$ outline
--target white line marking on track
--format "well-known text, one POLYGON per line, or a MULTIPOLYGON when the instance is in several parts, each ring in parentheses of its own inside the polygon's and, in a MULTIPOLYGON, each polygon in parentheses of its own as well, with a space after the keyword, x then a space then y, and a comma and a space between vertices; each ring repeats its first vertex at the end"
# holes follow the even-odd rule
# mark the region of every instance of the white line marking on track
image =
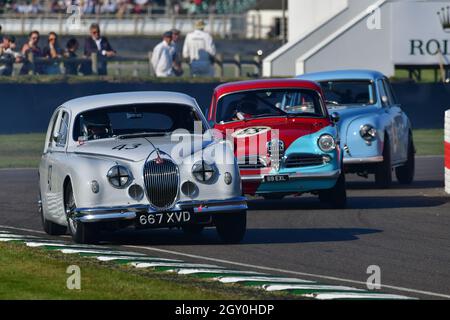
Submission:
POLYGON ((302 295, 305 297, 314 298, 319 300, 350 299, 354 299, 359 300, 364 299, 377 300, 375 299, 390 300, 410 300, 414 299, 409 297, 398 295, 385 294, 369 293, 355 293, 347 292, 349 293, 335 292, 327 292, 329 293, 309 294, 302 295))
POLYGON ((33 242, 27 241, 25 244, 30 247, 47 247, 76 248, 83 249, 81 248, 92 249, 100 249, 104 250, 106 248, 99 246, 95 246, 78 244, 60 243, 53 242, 49 242, 31 241, 33 242))
POLYGON ((251 282, 274 283, 272 284, 279 283, 314 283, 313 281, 294 278, 273 277, 267 276, 269 277, 255 276, 222 276, 224 277, 219 277, 214 280, 216 280, 222 283, 228 283, 251 282))
POLYGON ((96 258, 97 260, 106 262, 113 261, 121 261, 139 262, 139 261, 143 262, 147 261, 156 262, 171 262, 175 263, 177 262, 179 263, 184 261, 173 259, 168 259, 152 257, 148 257, 142 256, 144 257, 132 256, 97 256, 96 258))
POLYGON ((183 269, 179 269, 169 270, 169 272, 175 272, 181 275, 203 274, 227 274, 246 275, 265 275, 262 273, 250 271, 231 270, 227 269, 207 269, 185 268, 183 269))
MULTIPOLYGON (((309 273, 304 272, 300 272, 278 268, 268 267, 249 264, 236 262, 229 260, 220 259, 214 258, 191 254, 188 254, 175 251, 156 248, 135 246, 122 246, 125 248, 130 248, 164 253, 172 255, 183 256, 203 260, 249 268, 268 271, 294 275, 299 276, 303 276, 315 278, 356 284, 366 286, 365 282, 342 278, 309 273)), ((428 291, 414 289, 390 285, 384 285, 381 287, 399 291, 441 298, 450 299, 450 295, 428 291)), ((8 226, 0 225, 0 228, 4 228, 14 230, 32 232, 42 234, 46 234, 43 232, 30 229, 26 229, 8 226)))
POLYGON ((60 248, 62 249, 57 249, 57 251, 60 251, 65 254, 84 254, 82 253, 89 254, 110 255, 133 255, 138 257, 140 256, 144 256, 144 254, 140 253, 129 252, 121 251, 108 250, 108 249, 104 250, 88 249, 73 249, 67 248, 69 249, 60 248))
MULTIPOLYGON (((337 277, 295 271, 278 268, 269 267, 261 266, 221 259, 214 258, 191 254, 183 253, 175 251, 156 248, 150 247, 128 246, 123 247, 137 249, 146 250, 181 256, 208 261, 209 261, 243 267, 261 270, 281 273, 315 278, 355 284, 366 286, 366 282, 359 281, 337 277)), ((382 287, 394 290, 399 291, 448 299, 450 299, 450 295, 421 290, 414 289, 390 285, 382 285, 382 287)))
POLYGON ((147 262, 149 263, 141 262, 134 262, 130 264, 137 268, 153 268, 160 267, 177 268, 181 269, 182 268, 201 268, 217 269, 219 270, 224 268, 222 267, 221 267, 213 265, 202 264, 182 263, 178 263, 156 262, 147 262))
POLYGON ((341 286, 326 285, 310 284, 304 284, 286 285, 282 285, 276 284, 274 285, 271 284, 267 285, 262 286, 265 290, 270 292, 275 291, 298 290, 309 290, 326 291, 324 290, 331 291, 329 290, 338 291, 358 291, 363 292, 366 290, 358 289, 353 287, 341 286))

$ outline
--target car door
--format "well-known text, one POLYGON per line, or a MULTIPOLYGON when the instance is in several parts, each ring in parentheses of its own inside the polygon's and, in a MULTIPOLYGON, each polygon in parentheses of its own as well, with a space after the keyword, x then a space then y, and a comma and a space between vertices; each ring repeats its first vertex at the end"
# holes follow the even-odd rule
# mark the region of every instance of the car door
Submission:
POLYGON ((64 213, 63 192, 63 180, 65 176, 66 148, 68 136, 69 114, 65 109, 59 110, 54 123, 53 128, 49 137, 48 145, 46 155, 46 169, 46 194, 48 215, 55 221, 61 220, 64 213))
POLYGON ((392 108, 395 112, 397 116, 395 122, 398 128, 397 132, 398 136, 399 144, 399 161, 402 162, 406 161, 408 156, 409 132, 409 120, 407 116, 404 112, 401 105, 398 101, 394 91, 393 90, 390 81, 385 77, 385 84, 388 95, 392 101, 392 108))
POLYGON ((399 130, 401 129, 401 109, 396 106, 393 100, 393 97, 387 89, 387 87, 385 79, 378 79, 378 86, 380 94, 381 102, 385 111, 386 115, 383 120, 387 133, 388 131, 390 146, 392 163, 396 163, 400 160, 401 152, 401 143, 399 130))

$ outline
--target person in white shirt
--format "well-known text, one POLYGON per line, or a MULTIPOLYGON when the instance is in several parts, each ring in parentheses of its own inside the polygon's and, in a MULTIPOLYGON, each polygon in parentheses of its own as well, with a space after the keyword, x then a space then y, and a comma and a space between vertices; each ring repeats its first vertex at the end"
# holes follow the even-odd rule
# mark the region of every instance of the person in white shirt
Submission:
POLYGON ((173 48, 171 44, 172 40, 172 31, 167 31, 169 32, 164 33, 162 42, 161 42, 154 48, 151 61, 152 65, 157 77, 169 77, 173 75, 173 61, 174 63, 173 54, 173 48))
POLYGON ((200 76, 213 77, 215 73, 214 70, 214 58, 216 54, 216 48, 212 36, 208 33, 204 31, 205 25, 204 20, 198 20, 195 24, 195 30, 187 35, 185 41, 183 49, 183 58, 190 60, 191 75, 195 77, 200 76))

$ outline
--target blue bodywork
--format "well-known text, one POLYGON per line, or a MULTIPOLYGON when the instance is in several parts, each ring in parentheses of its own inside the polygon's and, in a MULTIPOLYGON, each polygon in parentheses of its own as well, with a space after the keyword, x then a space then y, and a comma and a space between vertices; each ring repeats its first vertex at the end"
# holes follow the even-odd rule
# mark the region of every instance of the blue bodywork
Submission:
POLYGON ((322 151, 318 146, 317 141, 323 134, 328 134, 336 138, 337 134, 337 130, 335 126, 328 126, 317 132, 301 137, 292 143, 285 151, 285 159, 294 154, 318 154, 330 156, 330 162, 315 166, 309 166, 301 168, 296 167, 290 168, 286 168, 282 163, 279 170, 272 169, 270 175, 298 175, 302 177, 297 179, 292 179, 288 182, 276 182, 272 183, 264 182, 260 184, 257 190, 257 194, 274 193, 300 193, 330 189, 334 187, 341 171, 342 153, 338 145, 335 150, 328 152, 322 151))
POLYGON ((341 119, 338 123, 339 136, 344 155, 344 163, 351 172, 363 174, 373 173, 371 167, 384 161, 383 154, 386 137, 389 138, 391 167, 401 166, 407 161, 409 141, 412 141, 412 129, 409 119, 398 104, 387 77, 377 71, 365 70, 342 70, 307 74, 297 77, 298 79, 314 81, 324 85, 331 82, 359 80, 370 81, 373 89, 370 93, 370 99, 371 103, 365 104, 338 105, 328 104, 329 114, 337 113, 341 119), (376 136, 370 141, 365 140, 360 133, 362 128, 368 125, 376 129, 376 136))

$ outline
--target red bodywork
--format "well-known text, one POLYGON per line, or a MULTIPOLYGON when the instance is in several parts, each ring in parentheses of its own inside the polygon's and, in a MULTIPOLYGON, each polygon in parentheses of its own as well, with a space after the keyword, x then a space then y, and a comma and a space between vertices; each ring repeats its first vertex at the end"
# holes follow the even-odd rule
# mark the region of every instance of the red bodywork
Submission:
MULTIPOLYGON (((314 133, 332 124, 329 118, 324 100, 322 91, 319 85, 313 82, 309 81, 290 79, 272 79, 270 80, 260 80, 237 82, 225 84, 220 86, 215 89, 208 115, 208 122, 214 123, 214 127, 224 135, 229 130, 235 131, 241 129, 258 126, 265 126, 269 127, 273 130, 278 130, 279 134, 278 138, 284 142, 286 150, 295 141, 301 137, 307 135, 314 133), (318 92, 321 98, 324 111, 326 117, 319 119, 315 118, 297 117, 288 118, 282 117, 276 117, 253 119, 240 121, 236 121, 224 124, 216 123, 216 113, 217 103, 222 96, 232 93, 263 89, 298 89, 308 89, 318 92)), ((243 138, 247 141, 239 143, 235 140, 235 154, 253 155, 252 148, 249 147, 250 138, 243 138)), ((241 175, 267 174, 271 171, 271 167, 261 169, 241 170, 241 175)), ((254 194, 259 184, 257 183, 244 183, 244 193, 249 194, 254 194)), ((267 149, 261 148, 261 144, 257 154, 263 156, 267 156, 267 149)), ((269 142, 271 137, 269 132, 269 142)))

